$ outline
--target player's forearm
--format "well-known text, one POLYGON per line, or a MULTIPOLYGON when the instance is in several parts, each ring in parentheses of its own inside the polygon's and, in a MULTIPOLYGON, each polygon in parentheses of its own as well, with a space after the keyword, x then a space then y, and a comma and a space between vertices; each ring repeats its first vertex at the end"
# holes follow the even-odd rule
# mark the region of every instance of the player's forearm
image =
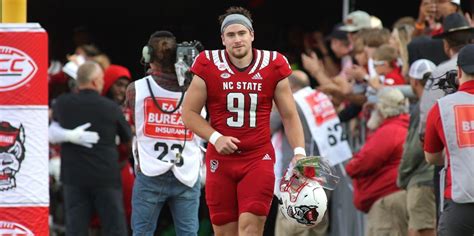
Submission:
POLYGON ((200 137, 209 141, 209 139, 213 132, 215 131, 205 119, 198 113, 194 111, 190 110, 183 109, 183 113, 182 116, 185 126, 200 137))

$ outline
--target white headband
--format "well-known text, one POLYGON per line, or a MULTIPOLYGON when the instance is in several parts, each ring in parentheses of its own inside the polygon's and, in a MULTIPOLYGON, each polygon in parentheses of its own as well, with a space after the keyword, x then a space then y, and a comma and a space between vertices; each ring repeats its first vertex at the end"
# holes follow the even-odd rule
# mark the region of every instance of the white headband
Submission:
POLYGON ((243 25, 251 31, 253 31, 253 27, 251 22, 248 18, 241 14, 233 14, 226 16, 222 23, 221 28, 221 33, 223 33, 226 27, 232 24, 239 24, 243 25))

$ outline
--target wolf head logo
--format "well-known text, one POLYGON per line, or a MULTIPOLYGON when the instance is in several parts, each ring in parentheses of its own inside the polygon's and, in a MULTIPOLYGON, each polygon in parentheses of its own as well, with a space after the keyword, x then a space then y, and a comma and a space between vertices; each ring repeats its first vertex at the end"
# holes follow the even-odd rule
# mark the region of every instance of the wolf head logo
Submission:
POLYGON ((23 125, 21 125, 17 128, 12 126, 9 122, 1 121, 0 124, 0 191, 5 191, 16 187, 16 181, 15 176, 19 171, 21 167, 21 164, 25 157, 25 133, 23 125))

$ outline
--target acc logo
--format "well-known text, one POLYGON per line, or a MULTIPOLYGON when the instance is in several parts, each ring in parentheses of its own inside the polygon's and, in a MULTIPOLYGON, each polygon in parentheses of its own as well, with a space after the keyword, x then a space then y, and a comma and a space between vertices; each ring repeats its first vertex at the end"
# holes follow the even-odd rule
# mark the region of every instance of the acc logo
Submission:
POLYGON ((32 79, 38 70, 38 67, 31 57, 24 52, 18 49, 4 46, 0 46, 0 92, 12 90, 21 87, 32 79))
POLYGON ((228 73, 223 73, 219 76, 221 76, 221 78, 226 79, 230 77, 231 75, 228 73))
POLYGON ((20 224, 14 222, 0 221, 0 235, 23 235, 30 236, 34 235, 33 232, 24 226, 20 224))
POLYGON ((16 186, 16 180, 15 176, 20 170, 21 164, 25 157, 25 134, 23 126, 20 124, 19 128, 14 127, 8 122, 0 121, 0 192, 15 188, 16 186))
POLYGON ((223 63, 219 63, 217 66, 220 71, 222 71, 226 70, 226 65, 223 63))

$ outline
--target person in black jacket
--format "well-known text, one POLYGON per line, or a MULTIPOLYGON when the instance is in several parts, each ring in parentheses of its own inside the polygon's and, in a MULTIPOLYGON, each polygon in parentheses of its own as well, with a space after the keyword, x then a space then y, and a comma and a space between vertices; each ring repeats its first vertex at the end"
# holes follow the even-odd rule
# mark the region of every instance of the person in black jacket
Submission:
POLYGON ((114 102, 100 95, 104 83, 103 79, 104 75, 102 70, 97 63, 89 61, 79 67, 77 74, 77 80, 79 92, 61 95, 53 106, 53 119, 66 129, 72 129, 87 122, 91 124, 89 130, 99 133, 100 140, 90 148, 68 142, 61 143, 61 155, 62 159, 61 170, 61 180, 64 186, 66 229, 66 235, 88 235, 88 228, 91 216, 94 210, 98 213, 103 226, 104 235, 127 235, 126 223, 123 205, 120 175, 120 168, 118 162, 119 155, 116 146, 117 135, 122 143, 130 143, 131 137, 131 130, 119 106, 114 102))

